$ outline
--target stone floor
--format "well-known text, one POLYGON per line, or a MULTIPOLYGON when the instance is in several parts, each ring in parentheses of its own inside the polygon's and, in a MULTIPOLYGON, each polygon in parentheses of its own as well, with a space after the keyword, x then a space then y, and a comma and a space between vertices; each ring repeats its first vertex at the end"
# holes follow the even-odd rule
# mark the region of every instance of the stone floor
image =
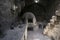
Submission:
POLYGON ((35 31, 28 31, 28 40, 52 40, 46 36, 45 37, 42 33, 43 30, 41 29, 39 29, 35 31))

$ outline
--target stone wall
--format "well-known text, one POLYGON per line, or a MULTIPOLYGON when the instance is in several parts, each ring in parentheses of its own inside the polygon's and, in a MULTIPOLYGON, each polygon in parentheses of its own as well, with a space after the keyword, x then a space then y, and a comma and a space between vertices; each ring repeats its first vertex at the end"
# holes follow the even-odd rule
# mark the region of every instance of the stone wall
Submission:
POLYGON ((55 13, 56 13, 57 16, 60 16, 60 1, 58 1, 55 13))
POLYGON ((17 15, 13 13, 12 14, 11 7, 12 7, 12 3, 10 3, 14 0, 10 1, 12 0, 0 0, 0 32, 2 29, 3 32, 8 29, 9 29, 12 23, 15 22, 17 15))

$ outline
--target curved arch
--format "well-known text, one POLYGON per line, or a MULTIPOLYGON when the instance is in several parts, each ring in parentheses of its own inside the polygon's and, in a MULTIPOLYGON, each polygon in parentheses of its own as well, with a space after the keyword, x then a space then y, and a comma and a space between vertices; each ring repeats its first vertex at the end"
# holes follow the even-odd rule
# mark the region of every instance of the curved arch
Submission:
POLYGON ((36 18, 34 14, 30 12, 26 12, 25 14, 24 12, 23 18, 25 18, 26 23, 30 23, 28 21, 28 19, 32 19, 33 22, 31 23, 35 24, 36 22, 36 18))
POLYGON ((31 17, 30 18, 32 18, 36 16, 31 12, 26 12, 25 14, 24 12, 23 18, 26 17, 28 17, 28 19, 30 15, 31 17))

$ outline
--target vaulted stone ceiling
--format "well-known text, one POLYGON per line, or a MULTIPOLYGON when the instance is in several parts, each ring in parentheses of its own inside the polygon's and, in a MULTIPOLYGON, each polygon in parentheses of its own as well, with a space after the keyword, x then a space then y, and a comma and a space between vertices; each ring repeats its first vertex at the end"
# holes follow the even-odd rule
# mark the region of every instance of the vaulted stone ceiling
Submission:
POLYGON ((55 15, 54 11, 55 13, 56 1, 57 0, 39 0, 39 2, 37 3, 34 2, 34 0, 25 0, 25 6, 22 10, 20 16, 21 16, 26 12, 30 12, 34 13, 34 14, 36 17, 37 21, 42 20, 49 20, 53 14, 54 15, 55 15), (42 19, 41 20, 41 18, 42 18, 42 19))

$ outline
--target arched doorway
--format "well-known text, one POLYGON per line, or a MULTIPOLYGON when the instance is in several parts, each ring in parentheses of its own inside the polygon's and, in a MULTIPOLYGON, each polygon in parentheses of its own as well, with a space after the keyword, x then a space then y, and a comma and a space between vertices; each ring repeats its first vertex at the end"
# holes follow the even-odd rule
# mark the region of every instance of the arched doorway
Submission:
POLYGON ((29 25, 27 26, 31 28, 31 27, 35 30, 38 28, 35 15, 31 12, 28 12, 24 13, 24 14, 22 18, 25 20, 25 24, 29 25))

